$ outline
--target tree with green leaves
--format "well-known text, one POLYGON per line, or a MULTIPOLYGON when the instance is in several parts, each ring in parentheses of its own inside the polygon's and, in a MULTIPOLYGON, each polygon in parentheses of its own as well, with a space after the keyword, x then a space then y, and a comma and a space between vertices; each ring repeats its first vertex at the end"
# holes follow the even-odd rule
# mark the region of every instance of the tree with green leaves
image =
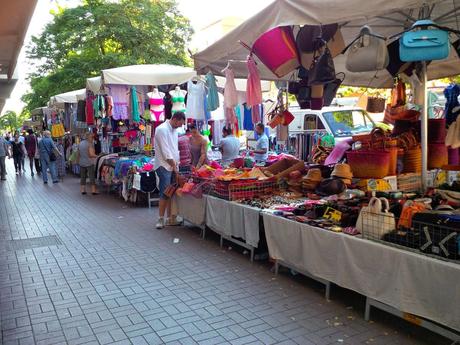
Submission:
POLYGON ((61 93, 85 87, 86 78, 99 75, 100 70, 134 64, 158 64, 165 63, 179 65, 190 65, 190 60, 186 47, 193 33, 189 21, 178 12, 176 0, 120 0, 116 2, 105 0, 83 0, 80 6, 73 8, 59 8, 53 12, 53 19, 45 28, 41 36, 32 36, 32 43, 28 50, 27 55, 36 66, 36 71, 29 77, 32 91, 22 97, 29 110, 45 105, 51 96, 61 93))
POLYGON ((0 131, 6 131, 12 133, 13 133, 18 130, 22 127, 23 123, 27 118, 27 113, 24 112, 20 114, 17 114, 16 112, 8 110, 0 118, 0 131))

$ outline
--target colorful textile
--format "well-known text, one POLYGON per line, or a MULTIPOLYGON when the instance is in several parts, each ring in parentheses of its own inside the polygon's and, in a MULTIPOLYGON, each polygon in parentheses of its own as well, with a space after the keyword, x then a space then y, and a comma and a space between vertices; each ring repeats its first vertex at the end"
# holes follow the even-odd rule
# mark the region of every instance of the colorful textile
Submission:
POLYGON ((191 118, 197 120, 201 120, 201 121, 205 120, 204 104, 206 88, 204 83, 199 81, 195 83, 192 81, 187 82, 187 88, 188 92, 187 99, 186 110, 187 118, 191 118))
POLYGON ((140 121, 139 101, 138 98, 136 88, 135 86, 132 86, 130 92, 131 95, 130 100, 131 103, 130 103, 132 114, 132 118, 135 123, 141 122, 140 121))

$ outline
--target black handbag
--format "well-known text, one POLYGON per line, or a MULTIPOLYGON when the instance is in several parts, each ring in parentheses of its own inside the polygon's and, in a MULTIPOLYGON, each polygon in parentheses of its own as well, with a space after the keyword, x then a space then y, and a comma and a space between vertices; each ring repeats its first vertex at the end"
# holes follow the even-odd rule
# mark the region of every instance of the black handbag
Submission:
MULTIPOLYGON (((333 59, 329 49, 326 44, 326 46, 320 50, 315 50, 313 61, 311 66, 308 72, 309 85, 322 85, 330 83, 336 80, 336 76, 335 69, 333 59)), ((319 38, 317 45, 319 46, 323 40, 319 38)))
POLYGON ((419 249, 424 252, 452 259, 459 259, 460 257, 459 249, 460 227, 460 220, 458 215, 452 215, 438 214, 432 211, 433 212, 424 212, 415 214, 412 219, 412 227, 420 232, 421 241, 419 249))
POLYGON ((323 104, 323 106, 330 106, 333 100, 336 96, 338 90, 340 86, 345 78, 345 74, 342 72, 338 74, 337 73, 336 79, 332 82, 324 85, 323 104), (341 75, 341 78, 337 77, 337 76, 341 75))
POLYGON ((299 91, 300 85, 301 84, 297 81, 289 81, 288 84, 288 93, 293 95, 297 95, 299 91))
POLYGON ((152 192, 156 190, 156 179, 155 172, 151 171, 153 172, 144 172, 140 173, 140 185, 141 191, 146 192, 152 192))

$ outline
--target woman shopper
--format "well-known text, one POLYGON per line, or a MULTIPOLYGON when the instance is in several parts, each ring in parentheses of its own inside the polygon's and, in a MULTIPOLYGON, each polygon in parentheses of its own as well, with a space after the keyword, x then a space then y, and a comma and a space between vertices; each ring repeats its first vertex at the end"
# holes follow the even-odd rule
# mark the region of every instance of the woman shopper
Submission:
POLYGON ((40 168, 39 164, 38 159, 35 158, 37 154, 37 146, 38 148, 37 138, 32 129, 28 129, 28 134, 25 138, 25 146, 29 160, 29 164, 31 173, 31 176, 34 176, 34 166, 35 164, 35 169, 38 175, 40 172, 40 168))
POLYGON ((189 124, 190 136, 190 148, 191 162, 192 166, 198 169, 206 162, 207 155, 207 147, 208 143, 204 136, 201 135, 197 128, 194 124, 189 124))
POLYGON ((95 160, 98 156, 95 154, 94 143, 94 138, 92 133, 88 132, 78 146, 78 156, 77 161, 79 162, 80 170, 80 191, 82 195, 86 195, 86 181, 88 176, 91 187, 91 191, 92 195, 96 195, 100 193, 97 192, 95 181, 95 160))
POLYGON ((16 175, 17 175, 21 174, 24 170, 23 164, 23 160, 25 148, 23 143, 20 141, 19 136, 20 138, 19 133, 16 133, 12 142, 11 141, 12 153, 16 175))
POLYGON ((48 169, 50 171, 53 183, 54 184, 59 183, 56 168, 56 160, 59 153, 51 137, 50 131, 43 131, 43 138, 39 142, 38 146, 40 153, 42 176, 44 184, 48 184, 48 169))

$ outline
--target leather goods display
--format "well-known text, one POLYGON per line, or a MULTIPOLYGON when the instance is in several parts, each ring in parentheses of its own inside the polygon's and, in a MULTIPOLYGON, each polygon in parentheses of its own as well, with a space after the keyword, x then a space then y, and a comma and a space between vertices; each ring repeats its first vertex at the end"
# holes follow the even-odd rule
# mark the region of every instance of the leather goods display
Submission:
MULTIPOLYGON (((333 58, 339 55, 345 47, 343 36, 337 24, 330 24, 326 25, 304 25, 300 30, 296 37, 296 43, 300 58, 301 65, 306 68, 310 68, 315 50, 327 44, 333 58), (318 37, 322 38, 323 42, 320 47, 315 47, 315 41, 318 37)), ((300 74, 298 78, 301 78, 300 74)))
POLYGON ((420 232, 420 251, 448 258, 455 259, 460 257, 459 247, 460 229, 460 215, 437 214, 436 212, 422 212, 414 215, 412 221, 412 226, 420 232))
POLYGON ((255 42, 252 48, 256 56, 263 62, 265 66, 273 72, 276 76, 280 78, 293 71, 299 66, 299 61, 292 29, 290 26, 281 26, 268 31, 261 35, 255 42))
MULTIPOLYGON (((329 49, 327 45, 322 48, 315 50, 313 61, 310 67, 308 77, 308 81, 309 85, 324 85, 335 81, 336 77, 335 69, 333 59, 329 49)), ((319 48, 325 42, 321 39, 317 39, 316 44, 319 48)))
POLYGON ((422 61, 441 60, 447 58, 450 52, 450 48, 449 35, 447 31, 438 29, 427 29, 430 27, 436 26, 435 23, 430 20, 419 20, 412 25, 412 30, 404 33, 399 41, 399 51, 401 60, 408 62, 422 61))
POLYGON ((382 239, 384 235, 396 229, 395 215, 389 212, 389 204, 387 198, 380 198, 372 197, 368 206, 363 207, 360 212, 356 225, 356 227, 365 239, 382 239))
POLYGON ((333 100, 336 96, 338 90, 342 83, 345 78, 345 75, 342 71, 342 73, 338 73, 335 80, 329 83, 324 85, 323 106, 330 106, 333 100))
POLYGON ((346 61, 346 67, 348 71, 355 72, 364 72, 382 70, 388 66, 389 62, 389 56, 386 44, 386 41, 384 37, 374 34, 369 26, 363 26, 357 39, 349 49, 346 61))

